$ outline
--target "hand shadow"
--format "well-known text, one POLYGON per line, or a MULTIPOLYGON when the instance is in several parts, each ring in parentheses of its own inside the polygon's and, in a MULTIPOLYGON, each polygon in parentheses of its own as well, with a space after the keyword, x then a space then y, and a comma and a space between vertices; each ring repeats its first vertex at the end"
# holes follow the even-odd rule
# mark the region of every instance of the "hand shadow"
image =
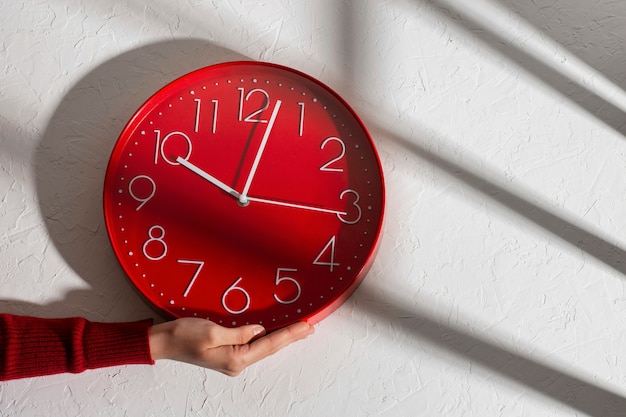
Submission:
MULTIPOLYGON (((93 309, 94 299, 94 293, 90 290, 79 289, 69 291, 65 294, 63 299, 44 304, 40 304, 14 299, 0 299, 0 312, 22 316, 54 318, 62 318, 80 316, 93 321, 101 320, 105 317, 110 321, 129 321, 133 319, 147 318, 146 313, 150 315, 149 307, 143 305, 139 303, 135 305, 138 315, 130 319, 127 317, 119 317, 100 314, 93 309)), ((109 310, 115 311, 115 302, 109 308, 109 310)), ((127 308, 124 314, 127 315, 130 308, 127 308)), ((131 294, 134 299, 137 295, 131 294)))
MULTIPOLYGON (((133 309, 133 305, 119 305, 118 300, 133 292, 110 247, 103 218, 102 201, 103 184, 109 156, 119 134, 136 109, 162 86, 190 71, 219 62, 250 59, 235 52, 198 39, 180 39, 145 45, 108 60, 85 75, 65 95, 53 115, 34 154, 34 171, 40 211, 51 239, 59 253, 75 273, 89 284, 91 292, 81 294, 80 301, 85 307, 85 312, 93 317, 110 319, 115 316, 122 318, 133 309)), ((128 303, 144 303, 137 296, 128 303)), ((76 301, 75 297, 68 297, 66 302, 76 301)))

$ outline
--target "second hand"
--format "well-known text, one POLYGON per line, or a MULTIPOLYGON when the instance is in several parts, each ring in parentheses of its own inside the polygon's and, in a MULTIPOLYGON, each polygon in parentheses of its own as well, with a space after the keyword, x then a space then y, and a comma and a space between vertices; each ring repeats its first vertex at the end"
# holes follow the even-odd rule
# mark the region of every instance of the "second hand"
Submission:
POLYGON ((329 213, 339 215, 347 215, 347 212, 346 212, 318 207, 281 201, 252 197, 247 197, 247 201, 256 202, 288 207, 302 209, 319 212, 329 213))

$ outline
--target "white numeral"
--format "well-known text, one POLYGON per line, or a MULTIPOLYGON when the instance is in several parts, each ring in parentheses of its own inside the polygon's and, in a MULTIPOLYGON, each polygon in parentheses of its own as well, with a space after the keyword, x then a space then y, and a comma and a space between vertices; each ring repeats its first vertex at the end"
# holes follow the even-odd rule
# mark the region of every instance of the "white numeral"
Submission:
POLYGON ((338 263, 334 262, 335 256, 335 236, 333 236, 324 247, 313 262, 314 265, 327 266, 329 267, 332 273, 334 267, 341 265, 338 263), (323 261, 322 258, 328 259, 323 261))
POLYGON ((190 264, 197 265, 197 267, 195 272, 189 283, 186 288, 183 294, 183 297, 187 297, 191 289, 199 275, 204 265, 204 261, 183 260, 179 260, 176 262, 184 264, 190 264))
POLYGON ((282 304, 291 304, 295 302, 300 298, 301 292, 301 287, 297 280, 291 277, 285 276, 281 276, 281 272, 297 272, 297 269, 282 268, 278 268, 276 274, 275 285, 277 286, 283 283, 290 283, 294 286, 297 291, 296 295, 292 298, 288 300, 282 300, 275 292, 273 295, 276 301, 282 304))
POLYGON ((154 163, 157 164, 160 156, 164 161, 171 165, 180 165, 176 160, 179 156, 183 159, 187 160, 191 154, 192 150, 192 143, 189 137, 185 133, 177 131, 172 132, 168 134, 161 140, 161 130, 154 130, 155 134, 156 134, 155 147, 154 163), (186 141, 187 145, 187 151, 186 155, 169 155, 169 159, 165 152, 165 146, 168 140, 170 140, 174 136, 180 136, 186 141))
POLYGON ((328 162, 319 168, 321 171, 334 172, 343 172, 343 168, 337 167, 330 166, 340 161, 345 155, 346 148, 344 142, 340 139, 336 137, 329 137, 323 141, 321 145, 321 149, 324 149, 327 144, 331 142, 338 142, 341 148, 338 156, 332 159, 328 162))
MULTIPOLYGON (((202 99, 193 99, 196 103, 196 112, 195 117, 194 132, 199 132, 201 112, 201 105, 202 99)), ((217 122, 218 110, 218 106, 219 100, 210 100, 213 104, 213 110, 212 121, 211 132, 216 133, 217 122)))
POLYGON ((150 199, 154 197, 156 190, 156 183, 149 177, 145 175, 140 175, 133 178, 130 182, 128 188, 130 196, 135 200, 140 203, 136 210, 137 211, 141 209, 150 199), (147 181, 150 185, 150 191, 147 196, 143 197, 144 196, 138 196, 135 191, 133 191, 135 185, 136 185, 137 181, 147 181))
POLYGON ((149 239, 145 241, 142 248, 144 256, 150 260, 155 261, 159 260, 165 257, 167 253, 167 245, 163 239, 165 235, 165 231, 163 227, 156 225, 149 228, 148 235, 149 239), (154 256, 148 253, 148 246, 152 244, 154 246, 155 244, 160 246, 161 250, 160 255, 154 256))
POLYGON ((212 129, 212 133, 216 133, 217 121, 218 111, 218 107, 219 101, 217 100, 212 100, 213 105, 213 114, 212 129))
POLYGON ((360 221, 362 214, 361 208, 358 204, 360 197, 358 193, 352 189, 348 189, 343 191, 340 195, 340 199, 343 199, 346 194, 350 194, 354 196, 352 204, 356 209, 357 217, 353 220, 347 220, 342 213, 337 213, 337 217, 344 223, 349 224, 354 224, 360 221))
POLYGON ((243 277, 240 277, 223 293, 221 301, 224 309, 228 312, 235 315, 240 314, 246 311, 250 306, 250 296, 248 292, 243 288, 237 285, 242 281, 243 277), (245 305, 241 308, 237 310, 231 309, 227 304, 227 299, 229 294, 234 291, 239 292, 243 294, 246 300, 245 305))
POLYGON ((266 110, 269 106, 270 100, 269 94, 265 90, 259 89, 252 89, 246 95, 244 88, 239 87, 238 89, 240 92, 240 97, 238 119, 240 121, 262 123, 266 123, 269 121, 266 119, 262 119, 256 118, 259 114, 266 110), (264 100, 260 107, 256 110, 250 113, 244 117, 243 113, 244 107, 244 101, 248 101, 254 93, 259 93, 264 96, 264 100))
POLYGON ((300 107, 299 129, 299 136, 302 137, 303 135, 304 123, 305 103, 301 102, 297 102, 300 107))
POLYGON ((196 134, 199 130, 199 126, 201 107, 201 99, 194 99, 194 102, 196 102, 196 110, 194 128, 194 132, 196 132, 196 134))

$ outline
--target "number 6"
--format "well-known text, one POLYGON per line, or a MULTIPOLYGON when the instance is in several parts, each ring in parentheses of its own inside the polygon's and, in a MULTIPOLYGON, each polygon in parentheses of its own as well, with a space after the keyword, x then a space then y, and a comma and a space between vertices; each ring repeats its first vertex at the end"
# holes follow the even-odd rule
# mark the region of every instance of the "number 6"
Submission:
POLYGON ((240 314, 246 311, 250 306, 250 296, 248 292, 242 288, 237 285, 242 281, 243 277, 239 277, 223 294, 222 297, 222 305, 226 311, 232 314, 240 314), (231 291, 237 291, 241 292, 244 296, 246 300, 245 306, 238 310, 234 310, 230 308, 226 305, 226 299, 228 295, 231 291))

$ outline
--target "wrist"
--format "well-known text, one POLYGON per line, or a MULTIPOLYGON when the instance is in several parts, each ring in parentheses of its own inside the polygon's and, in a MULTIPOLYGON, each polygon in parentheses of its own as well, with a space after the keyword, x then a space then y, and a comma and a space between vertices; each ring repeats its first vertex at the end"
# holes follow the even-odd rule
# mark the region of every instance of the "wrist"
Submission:
POLYGON ((170 344, 173 322, 165 322, 151 326, 149 336, 150 352, 153 360, 166 359, 171 358, 170 344))

